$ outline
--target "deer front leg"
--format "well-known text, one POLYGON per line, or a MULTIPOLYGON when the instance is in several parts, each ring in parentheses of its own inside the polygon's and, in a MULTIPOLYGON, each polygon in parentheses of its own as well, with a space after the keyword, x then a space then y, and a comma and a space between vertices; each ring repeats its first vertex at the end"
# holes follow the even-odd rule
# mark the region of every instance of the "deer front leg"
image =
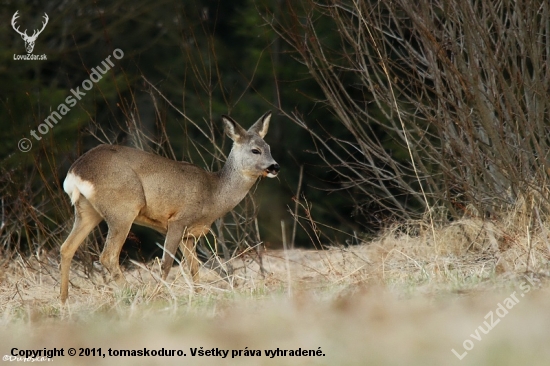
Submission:
POLYGON ((176 251, 182 239, 183 234, 185 230, 184 226, 176 222, 172 223, 168 223, 168 227, 165 242, 161 268, 162 272, 162 278, 164 281, 167 277, 171 269, 176 251))
POLYGON ((199 261, 196 255, 196 237, 188 235, 183 238, 181 245, 181 249, 182 251, 190 272, 192 276, 193 281, 196 285, 199 279, 199 261))

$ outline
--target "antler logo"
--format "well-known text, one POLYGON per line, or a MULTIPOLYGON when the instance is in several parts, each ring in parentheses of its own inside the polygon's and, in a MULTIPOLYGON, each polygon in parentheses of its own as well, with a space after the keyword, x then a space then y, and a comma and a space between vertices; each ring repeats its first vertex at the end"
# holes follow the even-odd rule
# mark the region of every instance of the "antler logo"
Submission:
POLYGON ((19 25, 16 29, 16 20, 18 17, 18 11, 16 11, 12 18, 11 24, 14 30, 19 34, 20 34, 25 43, 25 47, 28 54, 32 53, 35 45, 35 42, 38 36, 44 29, 47 24, 49 19, 48 15, 44 12, 44 21, 40 30, 34 30, 32 36, 27 36, 27 29, 23 32, 19 31, 19 25))

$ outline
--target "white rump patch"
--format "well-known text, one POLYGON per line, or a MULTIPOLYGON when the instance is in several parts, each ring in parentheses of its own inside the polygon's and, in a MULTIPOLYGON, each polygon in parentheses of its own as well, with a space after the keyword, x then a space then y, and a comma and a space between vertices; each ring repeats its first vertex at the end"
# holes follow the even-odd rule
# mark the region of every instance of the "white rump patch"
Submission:
POLYGON ((90 200, 94 196, 95 190, 93 185, 91 182, 83 180, 78 176, 71 172, 69 172, 63 184, 64 191, 70 196, 71 202, 74 205, 77 201, 81 193, 86 199, 90 200))

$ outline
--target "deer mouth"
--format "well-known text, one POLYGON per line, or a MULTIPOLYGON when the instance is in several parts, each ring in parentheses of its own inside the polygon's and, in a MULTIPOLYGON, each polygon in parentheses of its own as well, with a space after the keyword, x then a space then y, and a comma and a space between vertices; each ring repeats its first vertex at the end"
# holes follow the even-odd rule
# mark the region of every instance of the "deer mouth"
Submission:
POLYGON ((264 171, 262 175, 263 175, 263 177, 273 178, 277 176, 279 171, 280 171, 280 166, 277 164, 272 164, 266 169, 264 171))

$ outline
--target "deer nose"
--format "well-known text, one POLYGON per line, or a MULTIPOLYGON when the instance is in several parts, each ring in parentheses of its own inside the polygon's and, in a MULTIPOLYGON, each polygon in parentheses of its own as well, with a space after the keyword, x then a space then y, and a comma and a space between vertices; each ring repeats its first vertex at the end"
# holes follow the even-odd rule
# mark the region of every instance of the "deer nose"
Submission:
POLYGON ((266 169, 265 173, 267 177, 272 178, 276 177, 280 169, 280 168, 279 164, 276 163, 271 165, 266 169))
POLYGON ((280 167, 279 164, 276 163, 271 165, 268 168, 268 170, 273 172, 278 173, 280 171, 280 167))

